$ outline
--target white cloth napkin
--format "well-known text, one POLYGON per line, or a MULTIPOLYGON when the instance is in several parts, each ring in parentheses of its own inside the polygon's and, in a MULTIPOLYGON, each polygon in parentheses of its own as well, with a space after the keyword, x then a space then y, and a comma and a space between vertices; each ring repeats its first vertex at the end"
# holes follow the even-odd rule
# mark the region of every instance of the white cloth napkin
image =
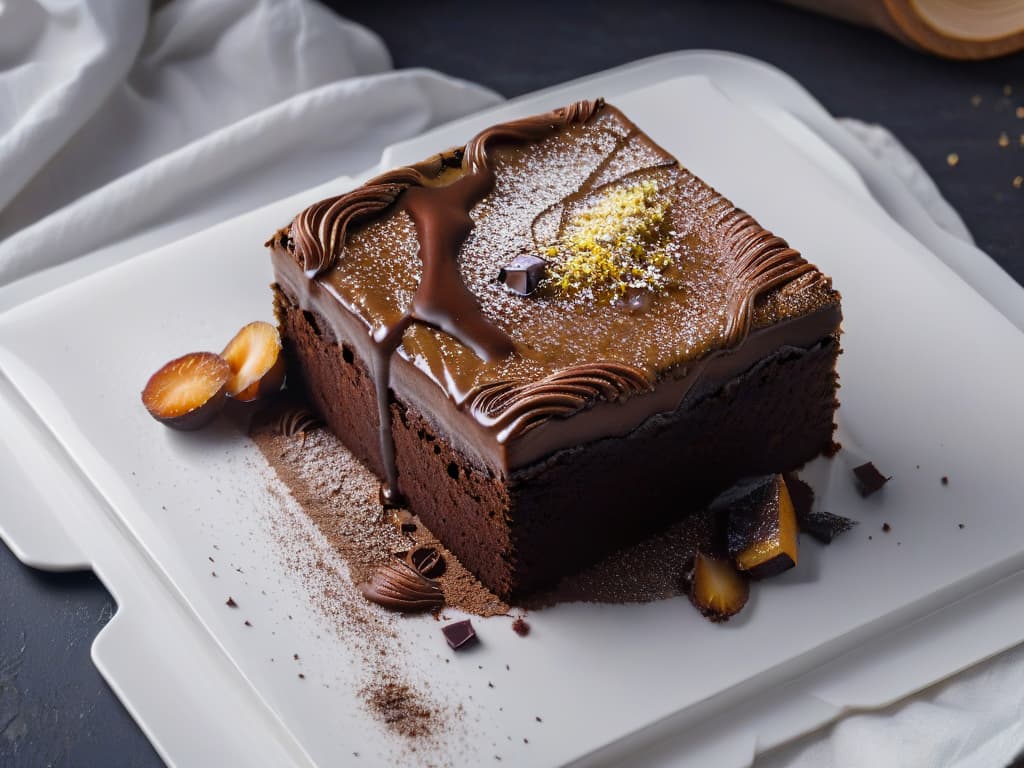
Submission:
MULTIPOLYGON (((426 71, 392 71, 387 51, 374 35, 307 0, 178 0, 157 4, 155 13, 142 0, 0 0, 0 285, 100 249, 114 260, 133 256, 196 229, 343 174, 362 172, 374 164, 384 146, 497 102, 499 97, 483 88, 426 71)), ((854 715, 756 761, 757 768, 885 768, 889 766, 1001 768, 1024 746, 1024 648, 1017 648, 885 711, 854 715)), ((943 228, 968 241, 971 235, 914 158, 883 128, 845 120, 846 127, 901 176, 943 228)))
POLYGON ((222 219, 341 175, 369 169, 385 146, 499 101, 499 97, 486 89, 424 70, 392 71, 389 54, 376 36, 308 0, 179 0, 161 5, 149 19, 149 4, 140 0, 0 0, 0 285, 144 232, 150 236, 134 240, 125 258, 222 219))

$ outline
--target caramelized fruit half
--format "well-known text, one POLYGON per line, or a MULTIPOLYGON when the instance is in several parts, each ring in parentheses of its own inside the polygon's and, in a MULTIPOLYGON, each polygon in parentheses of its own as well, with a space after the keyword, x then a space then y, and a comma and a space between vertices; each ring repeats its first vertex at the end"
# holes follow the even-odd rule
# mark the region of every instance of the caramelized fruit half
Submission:
POLYGON ((695 554, 691 577, 689 594, 691 602, 698 608, 705 617, 714 622, 723 622, 740 611, 745 605, 749 597, 749 582, 745 575, 739 572, 729 558, 711 556, 699 550, 695 554))
POLYGON ((264 321, 255 321, 243 327, 228 344, 221 355, 230 366, 231 375, 227 387, 228 396, 240 401, 249 402, 278 392, 284 381, 285 369, 280 336, 276 327, 264 321))
POLYGON ((169 362, 151 376, 142 393, 142 400, 149 413, 157 420, 172 428, 183 430, 197 429, 209 423, 225 405, 227 385, 231 372, 230 366, 221 356, 208 352, 200 352, 185 355, 169 362))

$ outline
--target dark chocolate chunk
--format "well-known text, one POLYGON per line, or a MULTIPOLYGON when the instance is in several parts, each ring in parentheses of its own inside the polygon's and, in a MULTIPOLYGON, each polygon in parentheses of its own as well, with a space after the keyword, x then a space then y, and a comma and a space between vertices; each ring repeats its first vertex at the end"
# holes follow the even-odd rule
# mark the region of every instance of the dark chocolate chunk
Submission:
POLYGON ((235 608, 237 607, 237 604, 232 597, 229 596, 226 601, 225 603, 228 607, 235 608))
POLYGON ((546 273, 547 263, 544 259, 531 254, 522 254, 515 257, 511 263, 500 270, 498 280, 503 283, 511 290, 522 295, 528 295, 535 290, 546 273))
POLYGON ((452 649, 457 650, 467 646, 477 641, 477 636, 473 628, 470 619, 460 621, 445 625, 442 630, 448 644, 452 649))
POLYGON ((823 544, 829 544, 837 536, 851 529, 858 521, 824 511, 809 511, 802 517, 798 518, 798 524, 802 532, 807 533, 823 544))
POLYGON ((852 469, 859 483, 859 490, 862 496, 866 497, 880 490, 891 478, 882 475, 872 462, 868 462, 852 469))
POLYGON ((885 522, 882 527, 883 532, 888 533, 891 531, 891 527, 889 523, 885 522))
POLYGON ((405 561, 425 577, 435 579, 443 575, 446 570, 446 562, 442 554, 434 547, 421 546, 412 550, 405 555, 405 561))
POLYGON ((423 575, 405 562, 396 558, 390 562, 377 567, 368 581, 359 585, 360 591, 367 600, 391 609, 404 612, 413 612, 440 608, 444 603, 444 596, 439 584, 423 575))
POLYGON ((811 511, 815 495, 811 486, 799 478, 798 474, 794 472, 783 473, 783 477, 789 492, 798 523, 802 526, 802 521, 811 511))
POLYGON ((513 621, 512 628, 519 636, 528 636, 531 628, 528 622, 526 622, 522 617, 518 617, 513 621))

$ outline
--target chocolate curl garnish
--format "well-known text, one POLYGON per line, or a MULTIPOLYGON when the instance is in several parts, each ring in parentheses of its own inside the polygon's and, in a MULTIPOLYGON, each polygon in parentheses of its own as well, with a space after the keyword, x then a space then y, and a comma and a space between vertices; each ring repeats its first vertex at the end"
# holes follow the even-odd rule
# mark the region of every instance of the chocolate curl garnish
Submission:
POLYGON ((278 433, 288 438, 322 427, 324 423, 311 412, 303 408, 290 408, 280 415, 276 425, 278 433))
POLYGON ((444 606, 444 596, 440 586, 437 582, 424 576, 408 564, 397 558, 376 568, 368 581, 358 586, 365 599, 390 609, 402 612, 416 612, 436 609, 444 606))
POLYGON ((414 549, 405 554, 405 561, 422 575, 431 579, 435 579, 443 575, 446 570, 446 562, 442 554, 434 547, 421 546, 414 549))

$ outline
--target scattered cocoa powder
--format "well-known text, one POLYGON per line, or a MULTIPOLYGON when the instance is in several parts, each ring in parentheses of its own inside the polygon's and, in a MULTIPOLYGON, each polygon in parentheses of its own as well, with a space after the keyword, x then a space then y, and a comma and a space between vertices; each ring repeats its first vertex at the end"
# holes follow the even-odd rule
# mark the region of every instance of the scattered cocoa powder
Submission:
POLYGON ((303 433, 302 437, 281 435, 274 427, 275 419, 272 411, 251 433, 254 441, 289 491, 339 556, 347 563, 353 582, 358 583, 367 580, 376 566, 389 560, 394 553, 420 547, 434 547, 440 551, 446 562, 445 572, 438 580, 444 592, 447 605, 480 616, 507 615, 509 606, 484 587, 437 539, 416 516, 411 516, 416 528, 395 526, 388 515, 383 514, 379 499, 380 481, 350 453, 337 438, 326 429, 317 429, 303 433))
POLYGON ((392 679, 383 679, 364 688, 361 693, 371 712, 392 730, 408 738, 419 738, 430 735, 434 726, 435 714, 421 695, 405 683, 392 679))

